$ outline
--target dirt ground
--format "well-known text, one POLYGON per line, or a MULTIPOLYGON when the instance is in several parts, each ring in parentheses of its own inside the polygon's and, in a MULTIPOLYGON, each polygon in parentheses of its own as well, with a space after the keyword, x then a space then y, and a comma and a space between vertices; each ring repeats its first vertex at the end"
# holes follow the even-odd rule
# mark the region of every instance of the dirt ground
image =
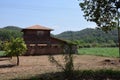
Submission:
MULTIPOLYGON (((0 58, 0 80, 6 80, 15 78, 33 76, 37 74, 40 74, 50 72, 58 71, 61 70, 54 65, 49 62, 48 57, 49 56, 20 56, 20 65, 18 66, 14 66, 14 65, 16 62, 16 57, 12 57, 14 58, 11 60, 7 58, 0 58)), ((74 63, 75 69, 93 69, 91 70, 100 69, 115 69, 120 70, 120 63, 118 59, 119 58, 113 58, 101 57, 97 56, 83 55, 74 55, 74 63)), ((61 63, 63 64, 63 56, 61 55, 55 55, 54 57, 61 63)))

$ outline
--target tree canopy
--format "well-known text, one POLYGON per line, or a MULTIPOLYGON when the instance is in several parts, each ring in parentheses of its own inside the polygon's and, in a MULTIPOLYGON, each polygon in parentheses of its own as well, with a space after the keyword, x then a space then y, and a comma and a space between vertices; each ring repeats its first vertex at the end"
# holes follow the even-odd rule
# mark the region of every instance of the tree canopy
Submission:
POLYGON ((5 42, 4 45, 4 50, 6 51, 6 55, 11 56, 17 56, 17 65, 19 65, 19 56, 24 53, 27 49, 27 48, 22 38, 14 38, 16 39, 12 38, 12 40, 8 42, 5 42))
POLYGON ((111 30, 116 27, 117 27, 117 19, 120 17, 117 15, 118 11, 117 9, 119 8, 115 7, 119 4, 117 4, 117 0, 83 0, 80 4, 80 6, 83 12, 84 12, 84 16, 87 21, 91 21, 96 23, 99 28, 105 31, 111 30))

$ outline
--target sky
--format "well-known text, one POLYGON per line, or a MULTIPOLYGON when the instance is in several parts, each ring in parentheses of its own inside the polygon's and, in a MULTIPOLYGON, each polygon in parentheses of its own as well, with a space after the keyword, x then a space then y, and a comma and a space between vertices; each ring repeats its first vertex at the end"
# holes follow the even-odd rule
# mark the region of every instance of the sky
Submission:
POLYGON ((96 24, 92 22, 88 22, 84 19, 83 14, 79 6, 79 1, 77 0, 0 0, 0 28, 2 28, 8 26, 17 26, 23 28, 24 28, 35 25, 41 25, 50 28, 54 29, 55 30, 51 32, 54 34, 58 34, 65 31, 79 31, 86 28, 95 28, 96 26, 96 24))

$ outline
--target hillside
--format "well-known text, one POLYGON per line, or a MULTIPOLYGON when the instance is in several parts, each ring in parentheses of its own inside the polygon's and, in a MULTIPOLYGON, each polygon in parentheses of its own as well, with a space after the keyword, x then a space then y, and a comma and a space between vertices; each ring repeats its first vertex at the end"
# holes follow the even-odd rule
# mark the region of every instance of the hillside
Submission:
POLYGON ((12 30, 21 31, 22 28, 15 26, 7 26, 1 29, 12 30))
POLYGON ((11 37, 15 37, 14 38, 18 37, 22 37, 21 28, 14 26, 6 26, 8 27, 0 28, 0 40, 4 41, 9 40, 10 40, 11 37))
POLYGON ((87 43, 91 43, 95 42, 100 43, 107 43, 112 42, 116 43, 117 41, 117 30, 116 29, 108 32, 109 33, 106 33, 101 30, 88 28, 80 31, 67 31, 57 35, 55 35, 55 37, 60 38, 66 40, 74 40, 72 41, 78 40, 83 41, 87 43))

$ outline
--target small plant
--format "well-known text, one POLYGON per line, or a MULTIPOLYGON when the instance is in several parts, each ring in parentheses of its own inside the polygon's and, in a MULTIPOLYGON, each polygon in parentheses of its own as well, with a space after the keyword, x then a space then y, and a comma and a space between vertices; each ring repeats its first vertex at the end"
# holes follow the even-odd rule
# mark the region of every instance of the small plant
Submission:
POLYGON ((60 64, 51 54, 49 57, 49 61, 54 64, 58 67, 63 71, 64 77, 66 80, 74 80, 74 70, 73 57, 72 48, 72 44, 69 43, 69 45, 65 47, 64 45, 65 49, 65 53, 63 54, 64 60, 64 65, 60 64), (66 53, 67 53, 67 54, 66 55, 66 53))

